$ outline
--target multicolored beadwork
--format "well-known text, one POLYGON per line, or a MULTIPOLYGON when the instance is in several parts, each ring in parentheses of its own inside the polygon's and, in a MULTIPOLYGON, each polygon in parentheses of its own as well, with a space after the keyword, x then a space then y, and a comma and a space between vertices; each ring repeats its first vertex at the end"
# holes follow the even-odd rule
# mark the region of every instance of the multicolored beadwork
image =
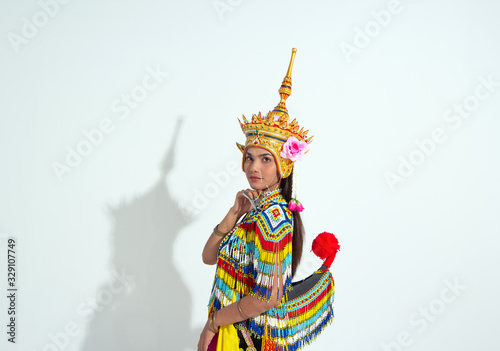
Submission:
POLYGON ((267 301, 271 298, 276 262, 280 262, 279 268, 282 274, 282 299, 280 305, 258 316, 236 324, 235 327, 240 330, 244 327, 252 336, 263 339, 265 349, 294 351, 311 342, 333 318, 334 283, 330 272, 326 270, 316 285, 306 293, 295 299, 288 300, 288 293, 292 288, 292 248, 293 218, 281 193, 281 188, 271 192, 260 204, 260 210, 251 210, 222 241, 219 247, 218 262, 208 309, 211 313, 239 300, 248 294, 267 301))

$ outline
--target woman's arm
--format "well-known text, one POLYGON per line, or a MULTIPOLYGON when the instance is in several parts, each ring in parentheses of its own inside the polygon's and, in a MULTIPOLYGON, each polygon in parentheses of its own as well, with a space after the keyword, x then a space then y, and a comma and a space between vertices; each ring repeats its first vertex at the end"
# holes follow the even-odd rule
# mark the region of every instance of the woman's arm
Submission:
POLYGON ((222 325, 226 325, 239 322, 249 318, 255 317, 265 312, 274 307, 278 307, 281 301, 282 279, 282 275, 278 273, 279 267, 276 263, 271 294, 269 301, 263 300, 255 296, 247 295, 241 298, 240 307, 246 318, 240 313, 236 302, 229 305, 217 311, 214 321, 216 329, 217 328, 222 325))
MULTIPOLYGON (((252 209, 250 201, 242 195, 246 192, 250 197, 254 198, 259 196, 259 194, 256 190, 246 189, 248 190, 243 190, 237 193, 234 204, 218 226, 218 230, 223 233, 227 233, 231 231, 241 216, 252 209)), ((223 238, 212 233, 206 243, 202 253, 202 259, 205 264, 209 265, 213 265, 217 263, 218 248, 223 238)))
MULTIPOLYGON (((222 325, 226 325, 235 323, 260 315, 273 307, 277 307, 280 303, 281 299, 281 285, 280 283, 282 278, 281 274, 278 274, 279 266, 276 262, 271 298, 268 301, 262 300, 255 296, 247 295, 240 299, 240 309, 247 318, 244 317, 240 312, 238 306, 238 302, 233 303, 216 312, 214 322, 214 327, 217 328, 222 325)), ((210 330, 210 322, 208 320, 200 336, 198 347, 198 351, 206 351, 208 346, 215 334, 210 330)))
MULTIPOLYGON (((208 239, 204 247, 202 254, 202 259, 205 264, 209 265, 213 265, 217 263, 218 248, 223 237, 219 236, 214 233, 212 233, 208 239)), ((236 212, 231 208, 222 221, 218 226, 218 230, 223 233, 228 233, 235 225, 238 220, 241 216, 240 214, 236 212)))

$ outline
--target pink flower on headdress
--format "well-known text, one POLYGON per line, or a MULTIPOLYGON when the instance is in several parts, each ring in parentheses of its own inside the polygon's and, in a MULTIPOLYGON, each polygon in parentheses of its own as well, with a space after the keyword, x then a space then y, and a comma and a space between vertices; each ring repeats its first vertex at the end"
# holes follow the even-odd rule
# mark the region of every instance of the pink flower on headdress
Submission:
POLYGON ((292 136, 287 139, 287 140, 283 145, 282 152, 281 150, 280 156, 284 158, 290 159, 292 161, 298 161, 302 160, 303 155, 307 152, 309 148, 307 143, 303 141, 299 141, 296 137, 292 136))
POLYGON ((304 208, 302 204, 297 200, 295 199, 293 199, 289 202, 288 207, 290 211, 295 211, 302 212, 304 208))

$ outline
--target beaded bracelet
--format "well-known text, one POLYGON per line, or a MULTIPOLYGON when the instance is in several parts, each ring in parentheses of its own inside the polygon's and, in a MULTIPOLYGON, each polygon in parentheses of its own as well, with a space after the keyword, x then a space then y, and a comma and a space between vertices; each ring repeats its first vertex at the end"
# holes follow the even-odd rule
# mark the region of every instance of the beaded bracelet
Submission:
POLYGON ((243 312, 240 305, 241 300, 242 299, 238 300, 237 305, 239 312, 240 313, 243 318, 244 316, 245 321, 247 319, 250 319, 250 317, 246 316, 243 312))
POLYGON ((215 325, 215 321, 214 323, 215 315, 216 311, 214 311, 209 317, 209 329, 215 334, 219 331, 218 328, 216 330, 215 325))
POLYGON ((218 236, 220 237, 224 237, 229 233, 224 233, 219 230, 218 229, 218 225, 216 225, 213 230, 213 233, 218 236))

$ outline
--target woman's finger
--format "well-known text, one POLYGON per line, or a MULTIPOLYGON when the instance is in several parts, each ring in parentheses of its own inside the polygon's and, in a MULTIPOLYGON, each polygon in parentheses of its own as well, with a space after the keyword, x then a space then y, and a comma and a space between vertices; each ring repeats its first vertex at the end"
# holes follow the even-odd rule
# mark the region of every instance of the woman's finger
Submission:
POLYGON ((260 193, 252 189, 247 189, 243 191, 249 196, 254 199, 258 197, 259 197, 260 193))

